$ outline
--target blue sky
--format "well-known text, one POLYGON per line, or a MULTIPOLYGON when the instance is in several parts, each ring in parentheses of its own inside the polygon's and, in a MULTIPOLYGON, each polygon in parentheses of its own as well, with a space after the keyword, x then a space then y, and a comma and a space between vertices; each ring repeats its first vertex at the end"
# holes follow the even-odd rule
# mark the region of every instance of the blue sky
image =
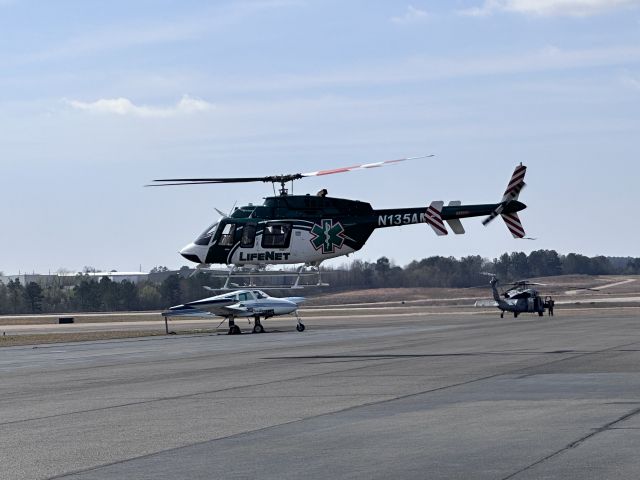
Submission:
POLYGON ((0 270, 6 273, 81 268, 85 265, 121 270, 148 269, 158 264, 176 267, 185 263, 177 252, 215 218, 214 206, 226 211, 235 203, 257 202, 272 192, 268 185, 233 185, 154 189, 142 188, 150 179, 174 176, 234 176, 300 172, 433 153, 436 157, 381 169, 305 180, 295 185, 298 193, 328 189, 331 195, 368 201, 376 208, 426 206, 433 200, 481 203, 499 200, 514 166, 522 161, 529 167, 528 186, 520 198, 530 206, 521 216, 528 234, 537 241, 515 241, 499 221, 484 229, 478 219, 467 220, 467 236, 438 238, 425 225, 379 230, 353 258, 373 260, 385 254, 399 264, 432 255, 482 255, 491 258, 505 251, 552 248, 562 252, 640 256, 637 221, 640 136, 640 0, 580 0, 352 1, 274 0, 204 2, 190 1, 58 1, 0 0, 0 160, 3 192, 0 270))

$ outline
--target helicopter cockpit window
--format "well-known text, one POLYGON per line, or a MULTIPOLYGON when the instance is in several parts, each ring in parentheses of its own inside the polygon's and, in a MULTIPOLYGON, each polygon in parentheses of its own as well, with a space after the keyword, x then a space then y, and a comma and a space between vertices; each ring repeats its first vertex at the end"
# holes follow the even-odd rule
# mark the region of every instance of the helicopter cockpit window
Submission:
POLYGON ((233 244, 235 229, 235 224, 226 224, 224 227, 218 243, 219 245, 224 246, 232 246, 233 244))
POLYGON ((250 248, 254 246, 254 244, 256 233, 256 228, 257 228, 256 224, 250 224, 245 224, 242 231, 241 242, 241 247, 246 248, 250 248))
POLYGON ((288 246, 290 237, 291 225, 287 224, 275 224, 273 225, 267 225, 264 230, 262 241, 262 247, 271 248, 284 248, 288 246))
POLYGON ((254 294, 257 299, 263 299, 267 298, 266 294, 265 293, 261 291, 256 290, 252 292, 254 293, 254 294))
POLYGON ((215 223, 211 225, 198 237, 194 243, 197 245, 208 245, 211 239, 215 233, 217 229, 219 222, 215 222, 215 223))
POLYGON ((251 296, 250 294, 245 292, 246 293, 240 293, 238 297, 239 301, 245 301, 252 300, 251 296))

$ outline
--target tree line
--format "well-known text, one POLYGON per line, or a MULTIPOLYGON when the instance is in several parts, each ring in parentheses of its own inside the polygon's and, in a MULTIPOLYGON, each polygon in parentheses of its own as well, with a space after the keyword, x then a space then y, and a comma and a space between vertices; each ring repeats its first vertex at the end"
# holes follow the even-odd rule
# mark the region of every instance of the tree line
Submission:
MULTIPOLYGON (((436 256, 414 261, 404 267, 397 266, 386 257, 382 257, 373 263, 357 260, 339 267, 323 269, 324 280, 329 280, 328 291, 362 288, 405 287, 437 287, 460 288, 482 285, 488 283, 483 271, 495 274, 504 282, 536 277, 575 274, 599 275, 614 274, 640 274, 640 258, 612 257, 599 256, 589 257, 574 253, 562 256, 553 250, 538 250, 527 254, 520 252, 506 253, 492 260, 477 256, 469 256, 460 258, 436 256)), ((106 277, 99 278, 78 274, 74 287, 62 287, 58 285, 43 285, 33 282, 23 285, 16 279, 5 284, 0 281, 0 314, 160 310, 174 305, 202 298, 207 295, 204 286, 219 288, 224 280, 200 271, 194 274, 186 266, 180 272, 167 275, 162 282, 143 281, 136 284, 129 281, 115 282, 106 277)), ((155 267, 154 272, 167 272, 166 267, 155 267)))

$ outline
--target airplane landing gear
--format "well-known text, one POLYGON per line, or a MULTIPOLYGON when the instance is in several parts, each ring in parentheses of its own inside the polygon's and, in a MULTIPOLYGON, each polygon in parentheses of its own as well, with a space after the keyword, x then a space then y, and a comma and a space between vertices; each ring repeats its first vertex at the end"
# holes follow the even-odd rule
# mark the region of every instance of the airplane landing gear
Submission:
POLYGON ((228 334, 231 335, 237 335, 241 334, 241 331, 239 326, 235 325, 235 322, 234 317, 229 317, 229 329, 228 334))
POLYGON ((260 321, 260 316, 256 315, 255 317, 254 315, 254 322, 253 333, 263 333, 264 331, 264 329, 260 321))
POLYGON ((294 312, 297 320, 296 330, 299 332, 303 332, 305 329, 305 325, 302 323, 297 311, 297 310, 294 312))

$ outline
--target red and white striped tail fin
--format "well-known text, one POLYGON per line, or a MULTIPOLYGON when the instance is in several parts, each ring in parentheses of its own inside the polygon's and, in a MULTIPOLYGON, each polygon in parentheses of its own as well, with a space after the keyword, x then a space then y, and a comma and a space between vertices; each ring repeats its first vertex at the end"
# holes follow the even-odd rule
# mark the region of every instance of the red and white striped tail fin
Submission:
POLYGON ((501 214, 503 220, 514 238, 524 238, 525 232, 521 222, 517 213, 510 213, 506 214, 501 214))
POLYGON ((527 167, 521 164, 516 166, 503 197, 503 202, 517 200, 521 191, 525 185, 524 179, 526 172, 527 167))
POLYGON ((438 236, 443 236, 448 234, 448 233, 441 216, 441 213, 444 203, 443 201, 435 201, 427 208, 425 220, 431 227, 438 236))

